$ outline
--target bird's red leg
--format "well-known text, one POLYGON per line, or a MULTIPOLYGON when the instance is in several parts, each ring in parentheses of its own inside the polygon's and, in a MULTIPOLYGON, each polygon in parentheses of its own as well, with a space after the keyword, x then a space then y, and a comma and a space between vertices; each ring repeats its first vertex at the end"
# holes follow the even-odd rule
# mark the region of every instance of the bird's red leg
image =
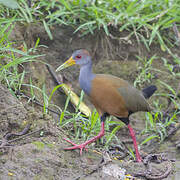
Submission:
POLYGON ((133 141, 134 147, 136 154, 136 158, 137 162, 141 162, 142 160, 140 154, 138 150, 138 148, 135 135, 133 128, 129 125, 131 124, 128 124, 128 128, 133 141))
POLYGON ((104 136, 105 132, 104 127, 104 121, 102 121, 101 124, 101 130, 98 135, 91 139, 79 145, 76 144, 70 141, 71 140, 63 139, 75 146, 67 148, 64 149, 67 150, 80 149, 80 155, 82 155, 82 150, 84 149, 87 151, 86 147, 85 149, 86 146, 87 145, 95 141, 103 136, 104 136))

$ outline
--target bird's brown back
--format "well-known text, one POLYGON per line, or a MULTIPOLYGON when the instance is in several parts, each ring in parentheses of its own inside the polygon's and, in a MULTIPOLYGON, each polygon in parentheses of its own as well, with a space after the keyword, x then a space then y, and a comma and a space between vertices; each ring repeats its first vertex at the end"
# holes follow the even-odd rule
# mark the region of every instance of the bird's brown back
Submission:
POLYGON ((144 97, 140 91, 133 87, 126 81, 117 77, 111 75, 101 74, 97 74, 95 78, 92 81, 92 83, 90 97, 91 102, 93 103, 100 115, 101 115, 106 112, 107 113, 114 116, 119 117, 128 117, 129 112, 145 111, 149 111, 150 109, 149 105, 144 97))

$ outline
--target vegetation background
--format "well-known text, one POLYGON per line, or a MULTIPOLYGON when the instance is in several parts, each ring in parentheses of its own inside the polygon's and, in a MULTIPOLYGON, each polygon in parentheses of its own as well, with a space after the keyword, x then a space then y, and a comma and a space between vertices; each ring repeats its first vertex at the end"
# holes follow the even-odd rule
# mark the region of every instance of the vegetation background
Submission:
MULTIPOLYGON (((44 82, 36 83, 34 78, 30 72, 24 67, 31 66, 35 62, 42 64, 51 64, 51 62, 44 61, 47 50, 42 52, 40 48, 46 48, 45 45, 56 40, 56 36, 53 30, 57 27, 70 28, 73 35, 78 35, 79 39, 85 39, 88 37, 96 37, 103 36, 103 44, 111 43, 107 47, 108 50, 101 52, 108 52, 103 57, 115 59, 118 57, 119 48, 116 51, 117 42, 123 42, 130 45, 133 41, 138 46, 136 56, 132 56, 136 62, 136 73, 133 80, 134 86, 138 88, 142 88, 149 84, 154 83, 159 87, 155 97, 151 103, 154 109, 153 113, 148 113, 137 116, 145 120, 145 125, 139 134, 140 144, 142 148, 154 143, 163 143, 171 134, 171 129, 179 127, 179 116, 180 104, 179 100, 180 86, 179 81, 180 71, 180 55, 179 51, 180 41, 180 35, 179 31, 180 21, 180 0, 81 0, 16 0, 0 0, 0 80, 1 84, 5 85, 13 96, 19 99, 24 95, 29 95, 29 105, 34 106, 30 102, 39 102, 43 108, 41 110, 43 114, 49 114, 49 109, 54 109, 59 112, 56 125, 62 129, 64 133, 78 142, 79 140, 83 141, 97 134, 100 128, 100 121, 98 115, 95 110, 92 110, 92 115, 88 117, 79 111, 79 105, 82 101, 84 96, 83 92, 79 93, 80 98, 73 111, 68 108, 73 97, 67 96, 66 102, 61 106, 56 105, 52 99, 56 94, 58 88, 62 88, 62 85, 55 87, 49 93, 47 85, 44 82), (46 33, 46 42, 44 45, 40 34, 33 43, 28 43, 32 40, 28 33, 28 29, 35 26, 43 28, 46 33), (18 25, 24 30, 24 39, 11 39, 13 33, 18 25)), ((122 122, 117 122, 111 117, 106 122, 106 135, 104 139, 96 145, 97 150, 101 150, 102 148, 109 149, 115 144, 119 144, 123 147, 122 143, 117 132, 124 126, 122 122)), ((129 146, 127 149, 130 158, 134 159, 134 152, 129 146)), ((101 55, 97 51, 94 55, 95 59, 101 55)), ((108 67, 106 72, 109 72, 108 67)), ((128 54, 129 49, 126 50, 128 54)))

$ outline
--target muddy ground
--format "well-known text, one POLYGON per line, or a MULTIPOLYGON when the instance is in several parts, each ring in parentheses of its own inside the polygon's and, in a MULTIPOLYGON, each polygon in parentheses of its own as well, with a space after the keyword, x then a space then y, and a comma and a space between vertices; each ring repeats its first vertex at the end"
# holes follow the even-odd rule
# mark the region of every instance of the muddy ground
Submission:
MULTIPOLYGON (((124 179, 126 174, 134 175, 133 174, 146 172, 144 164, 134 162, 127 157, 122 160, 114 160, 110 161, 107 154, 102 150, 100 154, 93 151, 95 144, 91 145, 88 152, 84 152, 82 157, 79 156, 79 151, 64 151, 63 147, 70 145, 63 141, 63 138, 67 136, 66 130, 57 125, 58 115, 52 113, 44 114, 42 108, 34 103, 28 102, 26 98, 15 98, 4 85, 0 85, 0 118, 1 116, 0 137, 3 140, 7 132, 20 133, 28 124, 32 124, 28 133, 34 132, 33 134, 7 144, 2 147, 3 142, 1 140, 0 153, 0 179, 34 179, 32 180, 59 179, 67 180, 84 179, 90 180, 97 179, 124 179)), ((101 30, 93 35, 88 35, 84 37, 80 37, 80 33, 73 34, 73 28, 58 26, 52 29, 54 40, 49 40, 48 36, 41 25, 32 25, 25 27, 21 25, 17 25, 11 35, 11 39, 20 46, 24 40, 29 48, 33 47, 37 39, 40 38, 40 45, 44 45, 47 47, 40 47, 36 53, 46 54, 44 57, 32 63, 24 64, 24 68, 28 72, 26 76, 26 82, 29 83, 29 77, 31 77, 35 86, 42 87, 45 83, 49 95, 55 84, 53 80, 42 61, 49 64, 53 67, 56 68, 68 58, 75 49, 85 48, 91 52, 94 63, 94 71, 100 73, 107 73, 115 75, 125 79, 133 84, 139 72, 137 56, 149 58, 156 54, 157 58, 153 63, 153 67, 162 71, 154 73, 151 83, 157 85, 159 93, 168 91, 157 81, 161 80, 169 84, 176 89, 180 79, 173 78, 163 64, 161 57, 165 57, 171 64, 172 60, 167 53, 162 51, 157 44, 153 44, 150 52, 141 44, 137 43, 136 38, 132 37, 128 39, 129 32, 120 32, 110 27, 110 31, 114 38, 107 37, 101 30)), ((168 171, 171 171, 166 179, 171 179, 178 180, 180 173, 180 151, 178 148, 180 130, 177 130, 175 134, 167 138, 164 142, 160 143, 153 141, 141 147, 141 153, 144 157, 152 153, 166 153, 166 160, 158 164, 152 164, 152 169, 156 175, 155 169, 162 174, 168 171)), ((73 90, 78 94, 80 93, 78 82, 78 75, 79 67, 72 67, 63 71, 63 75, 68 83, 72 86, 73 90)), ((145 128, 144 113, 136 113, 132 118, 132 125, 136 131, 138 142, 142 142, 145 137, 139 134, 145 128)), ((66 96, 57 92, 53 98, 53 103, 63 108, 66 100, 66 96)), ((117 134, 120 140, 125 141, 130 138, 126 127, 123 127, 117 134)), ((164 98, 157 96, 153 96, 150 100, 151 105, 158 97, 162 105, 162 109, 166 109, 168 101, 164 98)), ((180 56, 179 47, 172 48, 174 54, 180 56)), ((90 108, 93 108, 85 95, 84 100, 90 108)), ((35 92, 39 100, 43 100, 39 92, 35 92)), ((142 88, 149 84, 146 82, 138 86, 142 88)), ((135 179, 145 179, 145 177, 141 176, 135 179)), ((69 106, 69 111, 73 111, 73 107, 69 106)), ((11 136, 11 141, 18 136, 11 136)), ((130 142, 128 146, 133 145, 130 142)), ((28 88, 24 87, 25 91, 28 88)))

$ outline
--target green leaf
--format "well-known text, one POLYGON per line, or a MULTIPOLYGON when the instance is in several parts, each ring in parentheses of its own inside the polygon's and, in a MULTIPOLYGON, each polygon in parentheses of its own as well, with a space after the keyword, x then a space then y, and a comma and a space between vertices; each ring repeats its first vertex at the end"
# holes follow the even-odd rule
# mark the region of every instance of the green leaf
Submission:
POLYGON ((160 137, 156 135, 152 135, 150 136, 143 141, 140 145, 142 145, 155 138, 159 138, 160 137))
POLYGON ((96 21, 91 21, 86 23, 85 23, 78 27, 74 32, 75 33, 81 29, 82 29, 87 26, 91 25, 96 24, 96 21))
POLYGON ((159 80, 158 82, 159 82, 163 85, 170 91, 172 92, 174 96, 176 96, 176 92, 171 86, 164 82, 159 80))
POLYGON ((9 8, 16 9, 19 7, 19 6, 16 0, 0 0, 0 4, 1 3, 5 6, 9 8))
POLYGON ((60 116, 59 123, 61 126, 62 122, 62 121, 64 117, 64 112, 62 112, 60 116))
POLYGON ((36 147, 40 150, 42 150, 44 148, 45 144, 44 143, 39 141, 36 141, 31 143, 37 146, 36 147))
POLYGON ((33 58, 40 57, 40 55, 36 55, 34 56, 30 56, 22 57, 18 59, 17 59, 14 61, 12 61, 5 65, 0 68, 0 71, 4 69, 7 69, 14 66, 22 63, 35 61, 35 58, 33 61, 33 58))
POLYGON ((64 0, 59 1, 70 11, 71 11, 71 7, 69 2, 64 0))
POLYGON ((17 53, 20 55, 26 56, 27 54, 27 52, 25 52, 12 48, 0 48, 0 51, 6 52, 7 51, 17 53))
POLYGON ((128 149, 130 153, 130 154, 133 158, 135 161, 136 157, 133 151, 129 146, 128 149))
POLYGON ((45 20, 43 20, 43 24, 46 31, 51 41, 52 39, 53 41, 53 37, 51 32, 45 20))
POLYGON ((61 85, 57 85, 52 91, 50 95, 48 100, 48 104, 49 104, 55 91, 58 89, 62 86, 64 85, 62 83, 61 85))
POLYGON ((105 35, 109 35, 109 33, 107 25, 103 20, 98 18, 97 20, 99 23, 99 27, 102 23, 105 33, 107 34, 105 35))
POLYGON ((153 40, 157 34, 159 27, 159 25, 156 25, 154 28, 152 25, 153 28, 149 42, 149 46, 150 46, 153 40))
POLYGON ((123 125, 119 125, 117 126, 113 129, 111 133, 107 138, 106 145, 107 145, 115 134, 122 126, 123 125))

